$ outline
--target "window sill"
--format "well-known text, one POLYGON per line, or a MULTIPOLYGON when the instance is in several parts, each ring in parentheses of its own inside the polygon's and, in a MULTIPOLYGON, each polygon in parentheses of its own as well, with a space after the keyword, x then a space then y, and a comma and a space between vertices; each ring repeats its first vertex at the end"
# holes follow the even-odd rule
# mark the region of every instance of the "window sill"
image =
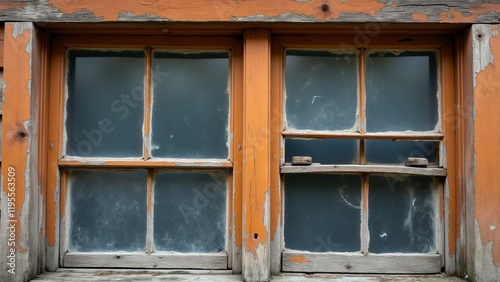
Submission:
MULTIPOLYGON (((44 273, 40 275, 32 281, 44 282, 71 281, 174 281, 206 281, 231 282, 242 281, 241 275, 232 275, 230 270, 215 271, 205 270, 140 270, 136 269, 132 270, 122 269, 60 269, 55 272, 44 273)), ((307 281, 311 282, 334 281, 342 282, 343 281, 376 282, 383 281, 412 282, 416 281, 425 282, 464 282, 465 280, 455 277, 447 277, 443 274, 433 275, 414 275, 410 276, 404 275, 356 275, 334 274, 297 274, 285 273, 277 276, 272 276, 271 281, 282 282, 294 282, 307 281)))

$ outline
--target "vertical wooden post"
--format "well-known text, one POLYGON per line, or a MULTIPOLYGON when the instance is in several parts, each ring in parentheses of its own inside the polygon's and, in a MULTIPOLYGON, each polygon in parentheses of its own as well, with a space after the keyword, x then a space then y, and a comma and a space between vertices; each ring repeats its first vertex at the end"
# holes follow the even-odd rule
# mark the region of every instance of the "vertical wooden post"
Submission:
POLYGON ((32 23, 5 23, 5 53, 4 70, 5 86, 3 115, 2 144, 3 154, 2 167, 3 183, 1 191, 2 202, 0 228, 2 229, 0 241, 1 264, 0 281, 27 281, 35 277, 41 270, 43 266, 44 249, 43 214, 44 204, 42 187, 39 177, 38 163, 44 163, 39 158, 39 113, 41 98, 41 78, 42 50, 43 44, 41 34, 32 23))
POLYGON ((244 281, 268 281, 270 277, 270 240, 269 236, 270 220, 270 165, 271 161, 270 154, 270 50, 270 31, 263 29, 252 29, 245 31, 244 48, 244 88, 243 109, 244 113, 243 176, 243 233, 242 272, 244 281))
POLYGON ((500 25, 478 24, 472 26, 473 82, 473 129, 474 159, 470 162, 474 164, 473 202, 474 206, 467 207, 469 212, 474 212, 473 226, 467 226, 472 237, 467 239, 473 242, 474 254, 468 260, 468 264, 473 264, 473 273, 468 273, 473 281, 497 281, 500 276, 500 215, 499 211, 500 193, 500 175, 498 171, 498 157, 500 153, 500 117, 499 113, 500 103, 500 25))

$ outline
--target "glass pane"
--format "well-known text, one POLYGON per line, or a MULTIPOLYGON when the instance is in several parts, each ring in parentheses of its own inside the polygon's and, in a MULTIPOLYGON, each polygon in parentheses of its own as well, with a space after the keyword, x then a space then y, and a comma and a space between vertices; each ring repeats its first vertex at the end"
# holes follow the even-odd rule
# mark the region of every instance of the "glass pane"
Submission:
POLYGON ((359 141, 352 139, 311 139, 307 140, 303 139, 285 139, 285 162, 291 162, 293 156, 311 156, 313 163, 330 164, 348 164, 359 163, 359 157, 358 153, 359 141))
POLYGON ((70 233, 69 247, 71 251, 83 252, 128 251, 145 251, 146 233, 147 199, 147 170, 127 171, 107 171, 71 170, 68 176, 70 187, 70 233))
POLYGON ((436 220, 437 180, 431 177, 423 176, 369 176, 369 230, 370 234, 369 251, 373 253, 388 253, 392 252, 411 253, 430 253, 436 251, 436 220))
POLYGON ((437 163, 437 142, 409 141, 376 140, 365 140, 366 158, 367 162, 371 163, 394 164, 404 164, 408 157, 424 157, 431 163, 437 163))
POLYGON ((326 51, 300 51, 292 50, 286 52, 285 78, 286 98, 286 127, 293 129, 330 130, 344 130, 353 129, 357 119, 358 92, 357 79, 357 56, 353 54, 337 54, 326 51))
POLYGON ((216 253, 225 250, 226 218, 227 173, 175 172, 164 172, 156 174, 155 180, 154 225, 154 238, 156 250, 161 251, 169 251, 191 253, 216 253))
POLYGON ((152 124, 152 155, 156 157, 183 158, 217 158, 224 159, 228 157, 228 125, 229 97, 228 93, 229 61, 227 53, 188 53, 154 52, 153 70, 154 78, 153 84, 154 90, 152 124))
POLYGON ((318 252, 351 252, 360 251, 361 198, 361 177, 357 175, 302 174, 286 174, 285 179, 285 222, 284 233, 285 247, 289 249, 318 252))
POLYGON ((67 135, 66 154, 71 156, 90 157, 141 157, 143 148, 142 132, 144 105, 144 78, 145 60, 143 51, 117 51, 71 50, 69 54, 68 95, 66 106, 66 129, 67 135))
POLYGON ((407 51, 396 54, 389 52, 375 52, 368 55, 366 66, 366 125, 367 131, 374 132, 399 131, 430 131, 435 129, 438 121, 438 101, 437 62, 436 53, 427 51, 418 52, 414 51, 407 51))

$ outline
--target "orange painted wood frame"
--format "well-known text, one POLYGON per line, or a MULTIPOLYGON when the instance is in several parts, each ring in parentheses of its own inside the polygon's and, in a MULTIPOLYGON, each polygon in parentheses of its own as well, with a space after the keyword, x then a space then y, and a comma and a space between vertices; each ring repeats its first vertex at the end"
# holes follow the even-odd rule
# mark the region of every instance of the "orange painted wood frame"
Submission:
MULTIPOLYGON (((442 247, 437 249, 442 256, 442 266, 445 266, 447 273, 454 273, 456 266, 455 256, 457 239, 457 227, 461 222, 457 215, 460 201, 457 197, 457 189, 456 177, 458 165, 456 155, 461 153, 457 146, 457 129, 459 120, 456 115, 456 94, 455 45, 454 38, 449 36, 429 36, 413 35, 409 34, 402 35, 380 35, 364 41, 357 41, 355 36, 349 35, 332 36, 326 35, 321 36, 315 35, 278 35, 274 36, 277 47, 273 46, 272 62, 279 62, 282 73, 284 57, 284 50, 288 48, 303 48, 307 49, 328 48, 347 51, 360 50, 361 57, 365 48, 376 49, 403 50, 439 50, 438 62, 440 70, 439 75, 441 89, 440 104, 440 121, 442 125, 442 132, 432 132, 401 134, 378 134, 368 133, 361 127, 359 133, 324 133, 295 131, 274 133, 275 127, 282 129, 283 109, 283 103, 275 100, 283 99, 283 80, 275 77, 284 75, 273 68, 272 95, 273 99, 271 113, 279 113, 278 117, 272 116, 273 124, 272 133, 273 139, 273 153, 278 152, 282 155, 282 145, 278 139, 285 137, 306 138, 358 138, 362 141, 366 139, 396 139, 431 140, 442 141, 443 150, 440 162, 447 170, 447 178, 443 185, 440 185, 439 206, 437 214, 439 227, 438 241, 442 247)), ((283 216, 282 203, 278 203, 271 197, 272 206, 271 215, 273 224, 278 217, 281 221, 278 229, 283 227, 283 216)), ((360 102, 362 107, 360 115, 364 120, 364 83, 361 76, 360 102)), ((367 208, 367 199, 366 176, 363 187, 364 199, 363 206, 367 208)), ((272 190, 277 189, 282 193, 276 180, 272 179, 272 190)), ((365 162, 364 158, 363 146, 361 146, 361 163, 365 162)), ((273 157, 272 167, 279 165, 279 161, 273 157)), ((361 60, 360 74, 362 74, 364 65, 361 60)), ((273 252, 283 252, 282 246, 277 250, 273 250, 273 252)), ((278 178, 277 173, 272 173, 273 178, 278 178)), ((272 258, 278 253, 272 253, 272 258)), ((362 228, 362 232, 368 232, 362 228)))
MULTIPOLYGON (((228 204, 228 234, 227 238, 228 268, 241 269, 241 259, 238 255, 242 244, 241 240, 242 220, 241 212, 242 184, 241 153, 242 139, 242 84, 243 59, 242 44, 239 38, 228 36, 141 36, 137 37, 123 36, 82 36, 62 35, 56 37, 52 40, 50 70, 50 102, 48 114, 48 166, 46 223, 47 247, 47 269, 54 271, 63 264, 62 252, 66 249, 64 235, 64 226, 59 226, 65 216, 67 201, 67 191, 65 182, 67 169, 74 168, 145 168, 150 170, 148 177, 148 214, 152 214, 152 201, 153 169, 170 168, 191 170, 195 169, 204 170, 216 169, 229 171, 228 204), (146 51, 146 65, 148 70, 151 64, 151 49, 190 50, 226 50, 230 52, 231 75, 230 119, 229 123, 231 143, 228 160, 156 159, 151 159, 148 151, 147 144, 144 143, 143 158, 136 160, 126 160, 99 158, 93 158, 65 157, 63 150, 63 134, 64 130, 66 55, 67 49, 72 47, 81 48, 121 48, 140 48, 146 51)), ((150 120, 149 113, 151 104, 145 101, 144 124, 149 129, 150 120)), ((145 89, 145 99, 151 96, 151 87, 146 82, 145 89)), ((152 77, 151 71, 146 71, 146 81, 152 77)), ((150 130, 145 130, 145 141, 150 130)), ((147 216, 150 224, 152 216, 147 216)), ((148 226, 148 235, 152 234, 148 226)), ((150 246, 146 252, 152 252, 150 246)), ((150 241, 147 245, 152 246, 150 241)))
POLYGON ((244 125, 243 162, 243 230, 242 271, 245 281, 267 281, 270 276, 270 186, 271 138, 270 131, 270 57, 271 51, 270 32, 265 29, 250 29, 245 31, 244 42, 244 105, 243 109, 244 115, 243 121, 244 125))

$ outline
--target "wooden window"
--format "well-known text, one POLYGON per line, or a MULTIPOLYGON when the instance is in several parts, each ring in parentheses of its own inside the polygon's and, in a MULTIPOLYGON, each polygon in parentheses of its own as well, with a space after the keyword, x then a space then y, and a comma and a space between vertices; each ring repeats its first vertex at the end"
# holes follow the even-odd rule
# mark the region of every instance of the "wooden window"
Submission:
MULTIPOLYGON (((58 126, 53 126, 49 134, 53 139, 49 160, 56 164, 58 172, 52 172, 50 180, 60 187, 60 265, 64 267, 114 267, 230 269, 234 239, 230 234, 234 224, 231 218, 233 207, 233 183, 237 173, 234 169, 233 139, 236 131, 234 121, 241 113, 233 111, 241 100, 239 84, 232 74, 241 63, 241 56, 235 56, 239 40, 228 37, 145 37, 59 36, 53 45, 52 56, 57 63, 51 65, 51 119, 58 126)), ((55 220, 50 213, 47 220, 55 220)))
MULTIPOLYGON (((451 57, 446 38, 432 38, 412 37, 411 44, 390 36, 379 36, 371 42, 356 45, 349 37, 309 36, 284 36, 276 36, 277 54, 283 63, 282 75, 282 131, 278 136, 283 150, 281 162, 283 213, 282 270, 294 272, 411 273, 439 273, 444 263, 444 224, 442 217, 447 167, 446 149, 454 137, 444 116, 445 109, 453 107, 452 93, 446 86, 453 72, 450 66, 451 57), (312 157, 312 164, 293 165, 293 158, 300 156, 312 157), (424 161, 425 165, 412 165, 412 158, 424 161)), ((274 109, 278 112, 280 105, 275 104, 274 109)))

